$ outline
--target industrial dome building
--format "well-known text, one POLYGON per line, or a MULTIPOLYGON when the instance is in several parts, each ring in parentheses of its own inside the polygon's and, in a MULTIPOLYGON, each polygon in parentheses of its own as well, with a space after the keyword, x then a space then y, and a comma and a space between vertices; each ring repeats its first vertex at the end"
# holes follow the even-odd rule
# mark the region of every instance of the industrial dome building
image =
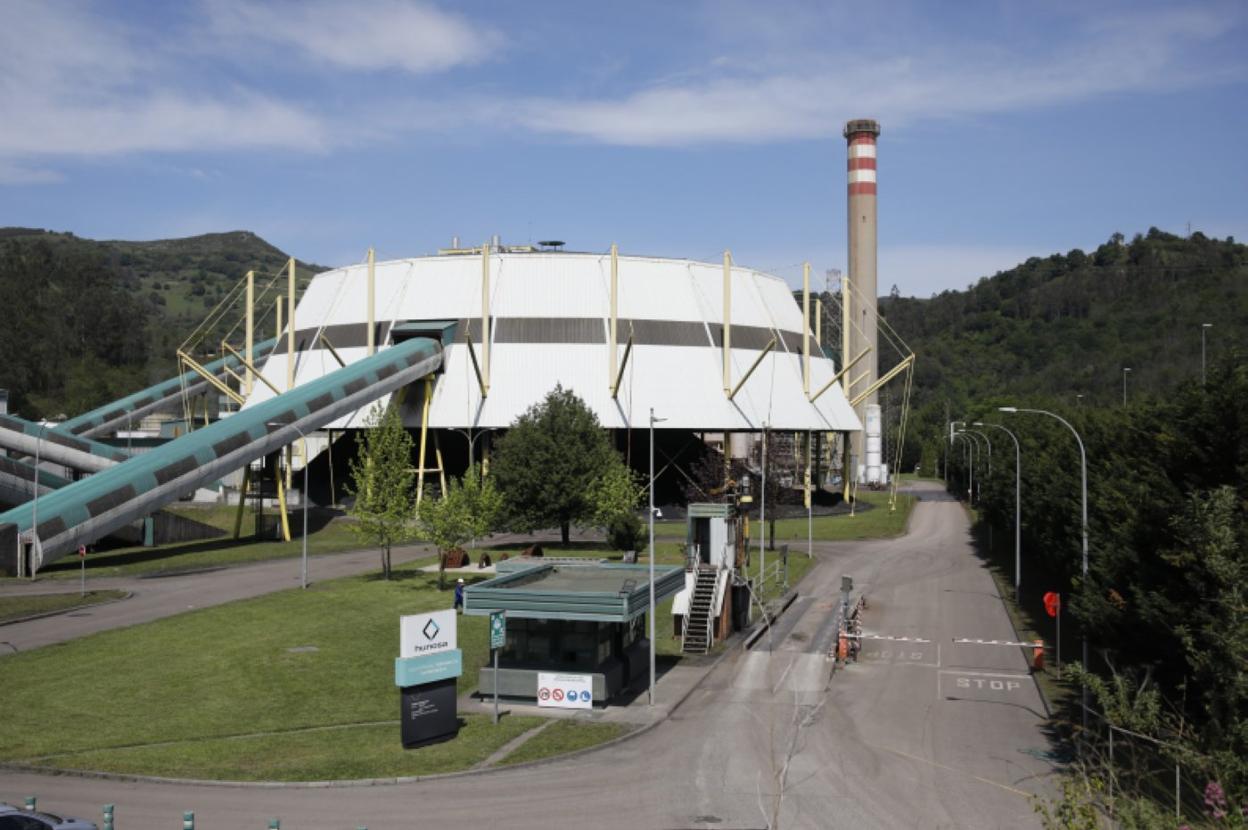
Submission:
MULTIPOLYGON (((791 432, 840 433, 861 430, 861 423, 846 400, 832 361, 821 353, 788 284, 776 276, 733 265, 727 253, 723 264, 653 257, 587 253, 494 244, 471 249, 452 247, 431 256, 355 265, 317 274, 295 308, 293 372, 285 335, 260 368, 266 382, 254 384, 242 409, 260 405, 291 386, 300 386, 368 356, 370 328, 375 350, 402 339, 405 333, 455 321, 455 334, 444 352, 442 369, 427 383, 409 391, 402 403, 407 427, 464 432, 505 428, 558 384, 584 399, 606 429, 646 429, 653 409, 657 429, 699 432, 754 432, 766 429, 791 432)), ((366 427, 368 410, 357 410, 326 426, 331 432, 366 427)), ((323 447, 323 438, 309 447, 311 458, 323 447)))

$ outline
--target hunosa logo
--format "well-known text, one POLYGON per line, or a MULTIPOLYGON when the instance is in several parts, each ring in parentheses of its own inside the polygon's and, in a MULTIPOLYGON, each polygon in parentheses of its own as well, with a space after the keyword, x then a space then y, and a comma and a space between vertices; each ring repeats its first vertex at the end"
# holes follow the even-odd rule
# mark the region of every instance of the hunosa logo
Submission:
POLYGON ((434 642, 440 633, 440 628, 434 619, 429 619, 420 631, 429 643, 423 645, 413 644, 413 652, 418 655, 426 652, 442 650, 449 648, 449 642, 444 640, 434 642))

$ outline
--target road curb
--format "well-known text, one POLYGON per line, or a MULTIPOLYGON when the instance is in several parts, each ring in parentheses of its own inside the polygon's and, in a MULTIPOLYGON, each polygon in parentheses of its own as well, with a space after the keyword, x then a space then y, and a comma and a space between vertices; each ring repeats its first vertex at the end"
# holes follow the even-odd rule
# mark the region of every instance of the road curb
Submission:
MULTIPOLYGON (((112 604, 129 599, 134 596, 132 591, 124 591, 123 596, 95 603, 80 604, 62 609, 40 613, 12 619, 0 621, 0 627, 46 618, 68 613, 86 608, 94 608, 112 604)), ((71 592, 50 592, 46 594, 39 594, 35 596, 57 595, 71 592)))

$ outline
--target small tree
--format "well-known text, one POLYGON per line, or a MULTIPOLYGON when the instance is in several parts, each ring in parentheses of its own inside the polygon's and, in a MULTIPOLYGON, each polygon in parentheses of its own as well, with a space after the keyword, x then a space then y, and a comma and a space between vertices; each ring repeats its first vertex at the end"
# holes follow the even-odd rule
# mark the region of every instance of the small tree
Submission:
POLYGON ((373 428, 362 430, 357 437, 358 456, 350 462, 350 480, 347 485, 348 493, 355 499, 349 513, 357 520, 351 529, 357 536, 380 549, 383 577, 391 578, 391 549, 393 544, 406 536, 411 526, 414 480, 415 476, 411 461, 413 441, 402 423, 397 407, 384 408, 379 404, 372 407, 366 423, 373 428))
POLYGON ((638 485, 636 474, 622 462, 617 455, 611 464, 593 485, 589 495, 593 508, 593 524, 606 529, 608 545, 619 550, 636 549, 638 536, 641 532, 641 523, 635 512, 644 490, 638 485))
POLYGON ((591 522, 595 518, 597 505, 592 495, 599 479, 616 465, 623 465, 593 412, 572 392, 557 385, 545 398, 518 418, 499 442, 491 471, 506 501, 511 526, 522 533, 545 527, 559 526, 563 545, 568 544, 571 524, 591 522))
POLYGON ((478 466, 473 464, 461 479, 449 479, 447 490, 443 498, 423 499, 417 509, 417 521, 420 532, 436 545, 441 553, 448 551, 489 533, 496 528, 502 513, 503 501, 491 477, 483 477, 478 466))

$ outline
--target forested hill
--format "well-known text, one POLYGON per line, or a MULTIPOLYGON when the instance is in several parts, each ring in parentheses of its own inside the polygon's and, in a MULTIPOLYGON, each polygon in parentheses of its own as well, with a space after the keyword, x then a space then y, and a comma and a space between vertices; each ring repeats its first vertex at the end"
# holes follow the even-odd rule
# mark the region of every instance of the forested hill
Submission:
MULTIPOLYGON (((281 269, 289 256, 249 231, 241 231, 146 242, 84 240, 74 235, 27 228, 0 228, 0 307, 7 311, 0 332, 0 387, 10 390, 10 408, 27 417, 45 417, 82 412, 176 372, 175 350, 250 269, 256 271, 258 287, 281 269)), ((299 288, 322 267, 297 262, 299 288)), ((223 326, 232 326, 239 315, 230 314, 223 326)), ((265 323, 267 332, 274 325, 270 317, 265 323)))
MULTIPOLYGON (((1061 406, 1103 406, 1121 402, 1123 367, 1130 367, 1128 395, 1158 395, 1200 375, 1202 323, 1212 323, 1207 335, 1209 363, 1248 347, 1248 245, 1208 238, 1197 232, 1187 239, 1152 229, 1128 242, 1118 233, 1090 254, 1079 250, 1028 260, 1013 269, 979 281, 967 291, 948 291, 928 299, 889 297, 881 300, 881 312, 917 355, 913 401, 916 416, 907 449, 916 441, 927 444, 944 423, 946 406, 956 420, 967 402, 1002 396, 1049 400, 1061 406)), ((908 450, 907 468, 918 461, 908 450)), ((891 365, 883 354, 880 366, 891 365)))

